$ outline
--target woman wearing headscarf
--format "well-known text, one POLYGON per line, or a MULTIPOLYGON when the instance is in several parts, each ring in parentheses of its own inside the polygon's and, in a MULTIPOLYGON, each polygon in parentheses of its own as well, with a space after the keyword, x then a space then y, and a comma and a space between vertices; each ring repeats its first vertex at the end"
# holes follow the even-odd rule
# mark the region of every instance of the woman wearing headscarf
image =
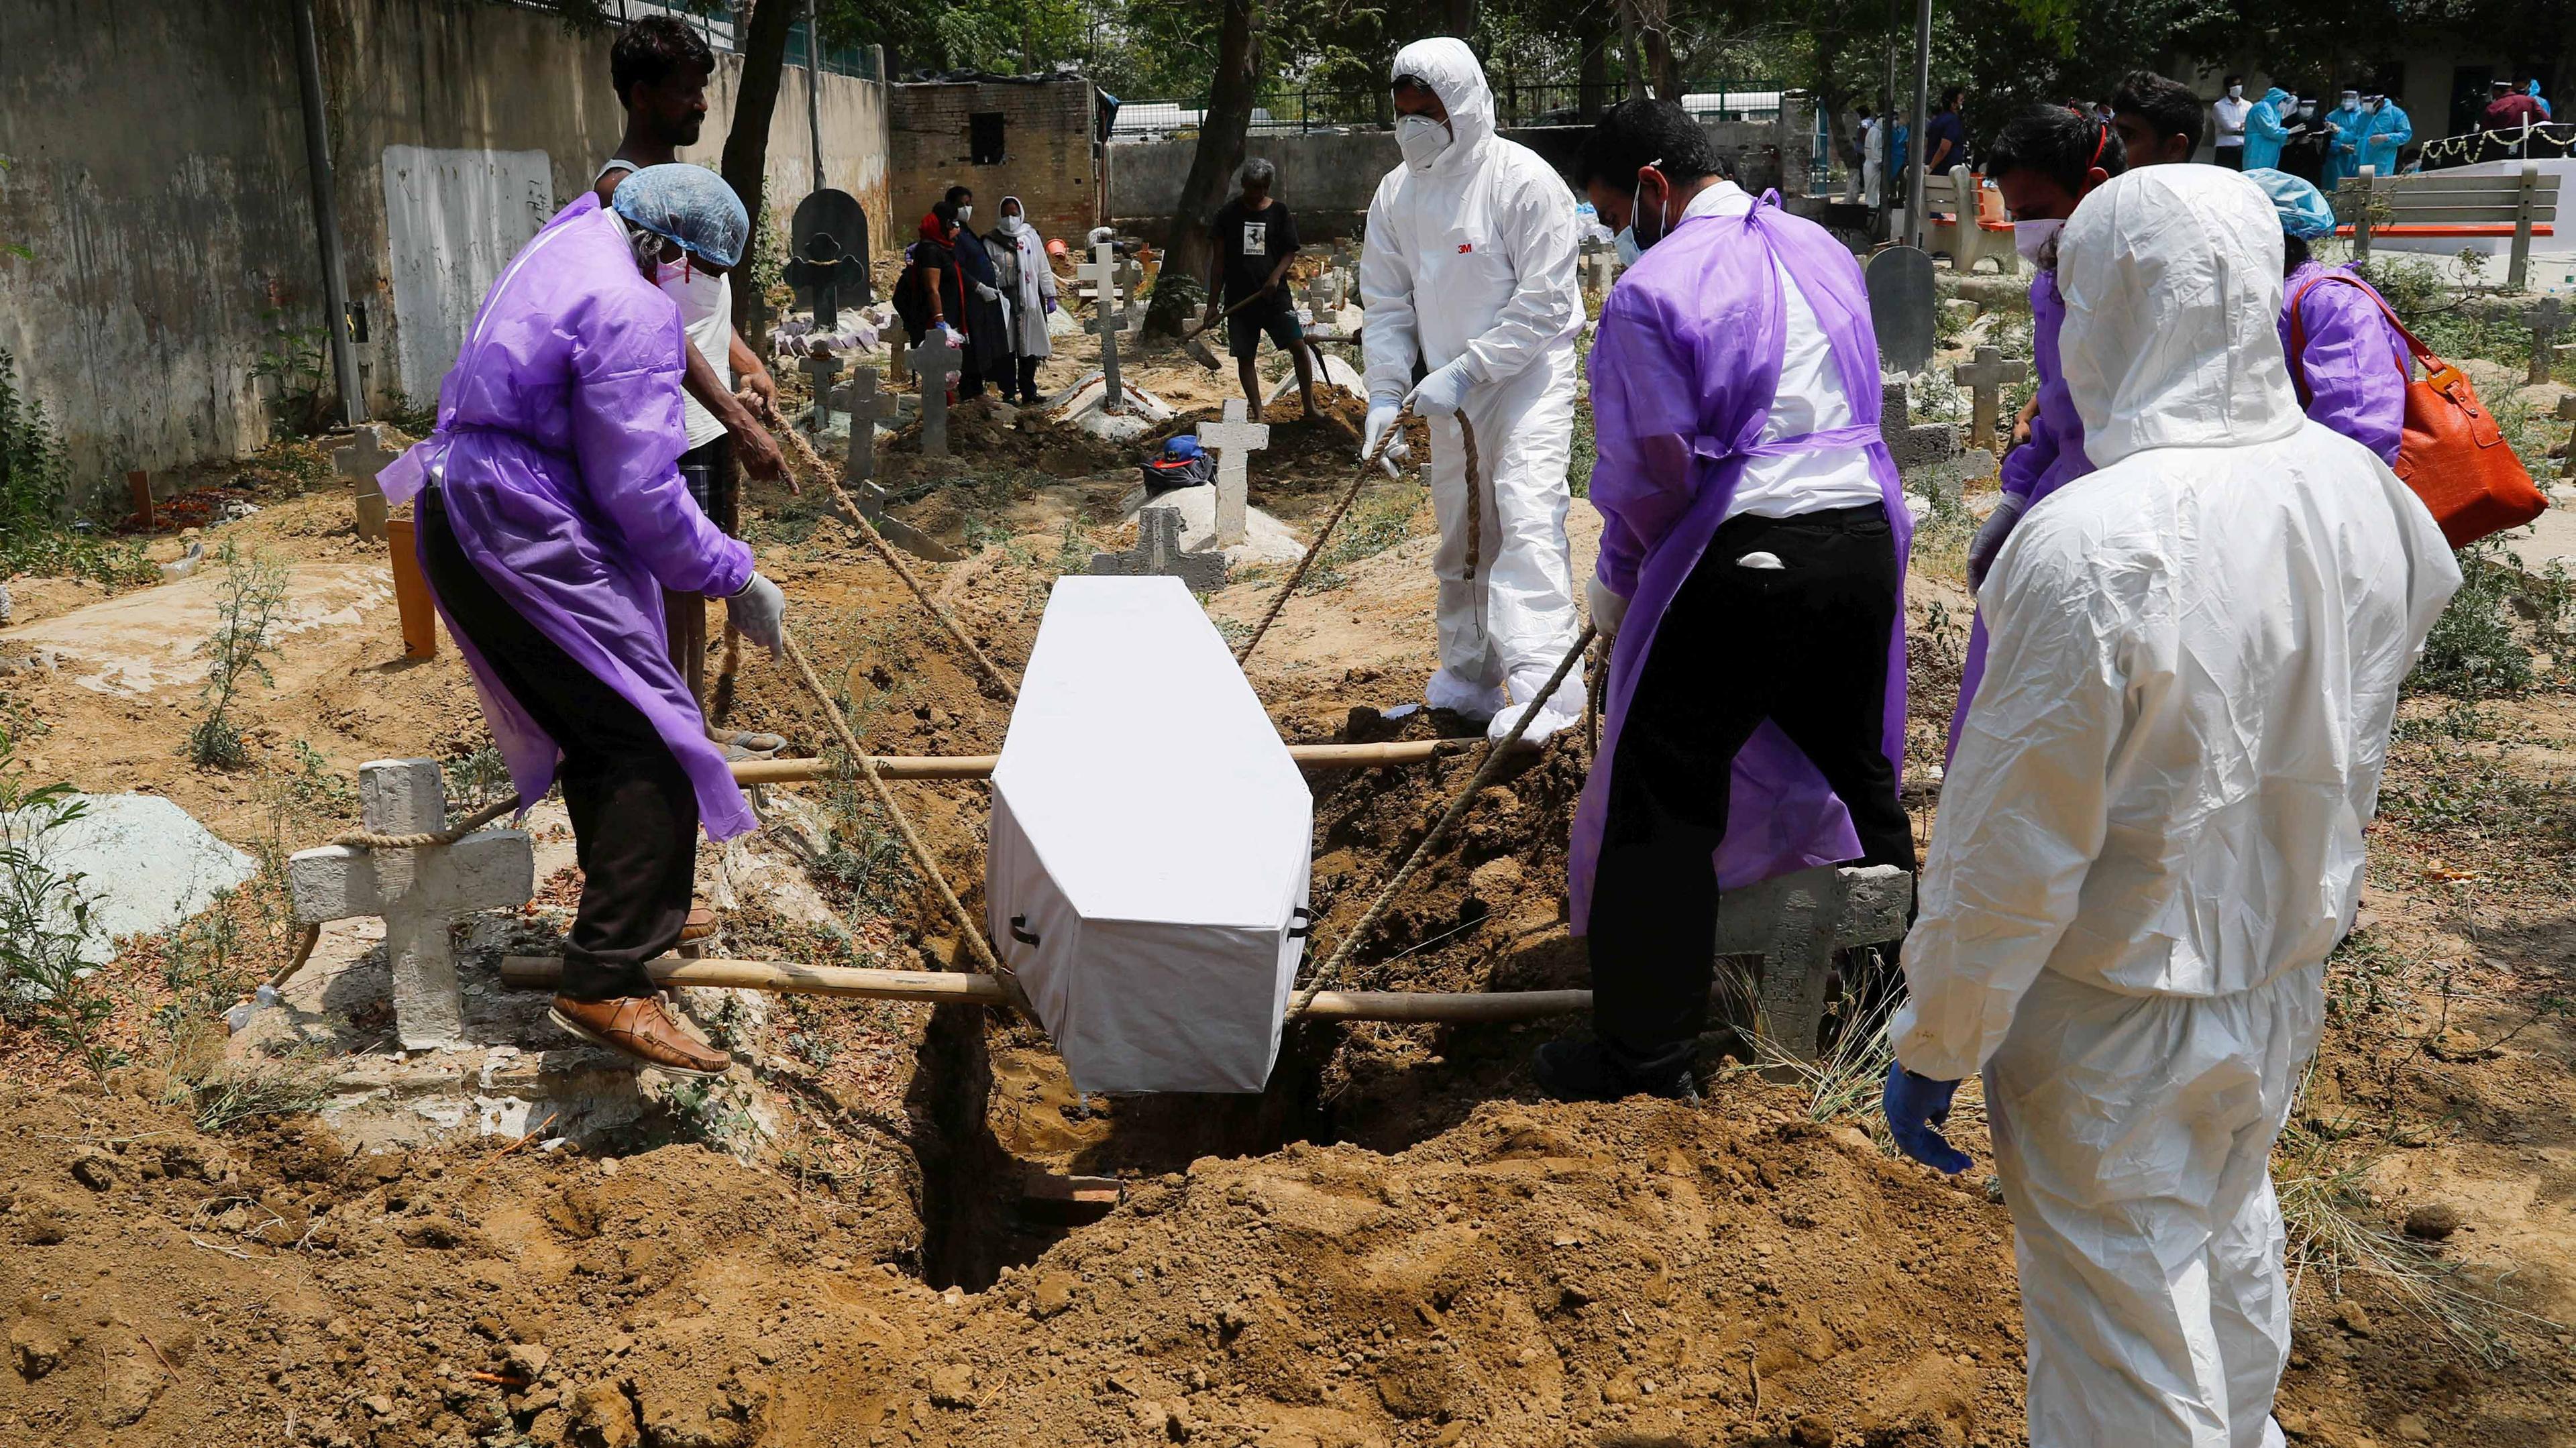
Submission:
POLYGON ((1016 362, 1016 377, 1004 377, 1004 396, 1028 405, 1039 401, 1035 380, 1039 364, 1052 353, 1046 318, 1057 308, 1057 285, 1042 236, 1027 220, 1022 202, 1015 195, 1002 198, 997 230, 987 241, 1008 316, 1007 331, 1016 362))
POLYGON ((2383 298, 2349 267, 2323 265, 2311 257, 2309 242, 2334 235, 2336 221, 2327 199, 2306 181, 2276 170, 2259 169, 2246 172, 2272 201, 2284 235, 2285 281, 2279 332, 2293 381, 2307 417, 2366 446, 2385 463, 2394 464, 2402 437, 2411 352, 2383 298))
MULTIPOLYGON (((914 348, 922 345, 934 329, 944 328, 964 336, 968 317, 963 283, 954 244, 960 228, 955 202, 943 198, 919 222, 919 239, 905 251, 907 273, 896 293, 896 306, 914 348)), ((978 395, 982 386, 971 346, 962 352, 956 391, 961 398, 978 395)))
POLYGON ((681 313, 655 279, 685 264, 722 275, 739 263, 749 223, 741 203, 712 171, 668 163, 638 170, 616 190, 612 212, 587 190, 522 248, 490 291, 441 390, 436 429, 381 476, 389 503, 418 500, 418 556, 437 603, 473 673, 486 717, 523 802, 561 783, 585 879, 552 1016, 568 1032, 671 1072, 717 1075, 730 1060, 683 1031, 666 1013, 644 965, 679 942, 690 907, 697 833, 724 840, 756 825, 666 648, 662 591, 723 596, 741 634, 776 651, 782 643, 783 596, 753 569, 752 551, 707 520, 675 467, 685 445, 681 313))
POLYGON ((967 374, 978 380, 971 390, 961 382, 961 396, 977 395, 984 379, 992 379, 1007 392, 1014 381, 1013 355, 999 275, 986 239, 970 226, 972 196, 963 188, 952 188, 948 199, 957 206, 956 223, 950 242, 964 290, 964 329, 969 343, 964 363, 967 374))

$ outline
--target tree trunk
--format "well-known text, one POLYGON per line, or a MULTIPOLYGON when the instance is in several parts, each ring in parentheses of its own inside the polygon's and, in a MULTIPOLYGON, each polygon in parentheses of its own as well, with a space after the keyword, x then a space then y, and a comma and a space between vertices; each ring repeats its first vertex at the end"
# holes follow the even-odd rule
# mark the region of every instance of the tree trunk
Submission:
MULTIPOLYGON (((1256 91, 1261 48, 1255 27, 1254 0, 1222 0, 1223 14, 1215 68, 1193 161, 1167 228, 1161 277, 1202 279, 1207 275, 1211 252, 1208 232, 1215 211, 1226 195, 1231 180, 1244 155, 1246 137, 1256 91)), ((1148 318, 1160 330, 1176 330, 1183 320, 1172 308, 1156 307, 1148 318)))
POLYGON ((1464 40, 1471 39, 1479 20, 1480 0, 1445 0, 1446 34, 1464 40))
POLYGON ((1649 72, 1640 32, 1639 11, 1642 0, 1617 0, 1626 72, 1626 97, 1631 99, 1649 96, 1648 80, 1649 72))
POLYGON ((1577 102, 1578 119, 1588 124, 1597 122, 1612 101, 1609 80, 1609 47, 1612 36, 1596 11, 1586 10, 1577 21, 1577 42, 1581 49, 1577 102))
POLYGON ((1671 45, 1670 28, 1671 0, 1637 0, 1637 28, 1655 97, 1679 102, 1684 96, 1678 61, 1671 45))
MULTIPOLYGON (((763 211, 765 167, 773 112, 780 91, 787 40, 801 10, 794 0, 760 0, 753 9, 742 49, 743 63, 732 123, 720 156, 720 175, 742 201, 751 222, 741 270, 748 283, 753 259, 764 245, 763 211)), ((733 289, 734 325, 753 351, 765 351, 766 335, 750 284, 733 289)))

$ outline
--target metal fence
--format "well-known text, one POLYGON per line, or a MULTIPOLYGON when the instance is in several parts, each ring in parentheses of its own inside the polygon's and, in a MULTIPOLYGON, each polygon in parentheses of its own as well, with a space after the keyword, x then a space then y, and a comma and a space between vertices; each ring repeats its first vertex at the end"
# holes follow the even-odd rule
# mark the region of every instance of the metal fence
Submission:
MULTIPOLYGON (((1391 99, 1384 86, 1355 89, 1294 89, 1266 93, 1256 105, 1247 131, 1255 135, 1295 134, 1314 131, 1391 129, 1394 118, 1391 99)), ((1499 125, 1506 127, 1586 124, 1624 97, 1616 86, 1587 87, 1578 82, 1505 82, 1493 86, 1499 125)), ((1777 117, 1785 91, 1774 81, 1710 81, 1689 83, 1681 100, 1685 110, 1703 121, 1768 121, 1777 117)), ((1111 132, 1114 140, 1143 141, 1193 133, 1204 123, 1205 100, 1122 101, 1111 132)))

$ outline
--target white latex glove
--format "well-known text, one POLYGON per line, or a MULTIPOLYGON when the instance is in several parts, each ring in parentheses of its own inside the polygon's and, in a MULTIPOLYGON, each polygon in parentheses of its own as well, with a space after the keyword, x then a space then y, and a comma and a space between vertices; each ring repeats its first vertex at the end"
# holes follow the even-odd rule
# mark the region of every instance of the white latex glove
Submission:
POLYGON ((774 657, 783 656, 783 593, 774 583, 755 572, 740 592, 727 599, 728 620, 743 636, 755 644, 769 649, 774 657))
POLYGON ((1968 572, 1972 591, 1980 588, 1993 562, 2027 505, 2026 500, 2019 495, 2008 492, 2003 494, 1996 507, 1974 536, 1968 550, 1968 572))
POLYGON ((980 282, 974 283, 977 293, 984 301, 998 301, 1001 295, 994 286, 980 282))
POLYGON ((1427 375, 1413 390, 1407 399, 1417 414, 1427 416, 1455 414, 1462 407, 1473 381, 1467 369, 1467 358, 1463 356, 1427 375))
POLYGON ((1588 580, 1588 605, 1591 621, 1604 640, 1613 640, 1617 636, 1629 605, 1629 599, 1611 590, 1596 574, 1588 580))
POLYGON ((1366 460, 1382 435, 1386 437, 1385 447, 1378 457, 1390 477, 1399 476, 1399 465, 1410 459, 1410 447, 1400 430, 1393 430, 1401 410, 1401 403, 1393 398, 1373 397, 1362 431, 1361 459, 1366 460))

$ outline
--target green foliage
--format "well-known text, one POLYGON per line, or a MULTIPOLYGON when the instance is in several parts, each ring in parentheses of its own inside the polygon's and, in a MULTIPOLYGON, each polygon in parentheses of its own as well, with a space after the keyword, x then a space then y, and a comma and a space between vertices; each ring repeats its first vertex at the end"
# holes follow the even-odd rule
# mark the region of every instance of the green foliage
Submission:
POLYGON ((229 907, 232 891, 221 892, 209 908, 186 921, 163 938, 160 955, 163 983, 172 998, 157 1011, 154 1023, 175 1040, 190 1024, 216 1016, 236 997, 242 984, 241 939, 238 925, 229 907))
POLYGON ((270 308, 262 312, 267 335, 250 371, 266 392, 278 428, 293 436, 309 436, 325 430, 328 424, 324 383, 330 374, 326 358, 327 326, 294 327, 282 309, 270 308))
POLYGON ((2490 538, 2455 553, 2464 580, 2429 634, 2424 653, 2409 681, 2409 688, 2445 693, 2468 699, 2523 693, 2537 681, 2533 651, 2514 623, 2517 615, 2529 616, 2535 636, 2553 645, 2563 641, 2568 633, 2571 585, 2563 565, 2555 565, 2535 577, 2525 572, 2500 539, 2490 538))
POLYGON ((70 517, 72 469, 41 404, 18 388, 13 355, 0 348, 0 577, 19 572, 88 578, 113 587, 156 580, 158 571, 143 557, 142 543, 101 541, 88 524, 70 517))
POLYGON ((1333 539, 1318 558, 1303 587, 1311 591, 1327 591, 1343 587, 1352 580, 1342 569, 1403 542, 1411 534, 1411 522, 1424 497, 1421 484, 1408 480, 1377 485, 1360 499, 1338 528, 1333 539))
POLYGON ((58 869, 48 857, 48 839, 83 816, 86 802, 66 782, 30 787, 14 759, 14 740, 0 731, 0 1018, 35 1031, 76 1055, 93 1074, 101 1076, 124 1061, 123 1052, 101 1038, 101 1031, 116 1009, 94 969, 83 962, 79 952, 90 920, 92 895, 82 887, 83 876, 58 869))
POLYGON ((280 652, 273 636, 286 602, 287 578, 284 566, 258 553, 246 554, 229 541, 215 555, 227 568, 217 625, 196 651, 209 660, 208 675, 200 695, 211 705, 207 716, 191 729, 185 752, 194 764, 211 767, 238 767, 249 763, 248 749, 230 712, 246 682, 274 683, 265 658, 280 652))
POLYGON ((464 755, 443 761, 442 769, 449 810, 454 815, 468 814, 507 797, 513 786, 506 762, 495 745, 486 742, 464 755))

